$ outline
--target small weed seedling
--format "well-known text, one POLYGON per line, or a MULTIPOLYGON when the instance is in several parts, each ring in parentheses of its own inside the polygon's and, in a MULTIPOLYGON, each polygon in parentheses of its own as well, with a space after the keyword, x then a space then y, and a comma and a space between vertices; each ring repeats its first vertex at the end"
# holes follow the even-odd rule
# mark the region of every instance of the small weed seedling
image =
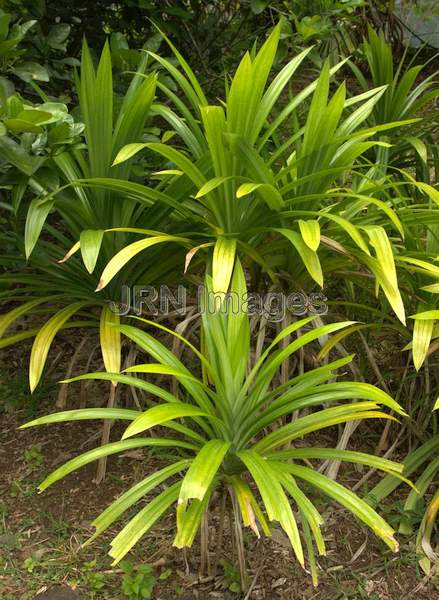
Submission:
POLYGON ((121 566, 124 573, 122 581, 122 593, 130 600, 148 600, 152 598, 152 594, 156 583, 156 578, 150 565, 140 565, 135 567, 133 564, 128 561, 122 561, 121 566))

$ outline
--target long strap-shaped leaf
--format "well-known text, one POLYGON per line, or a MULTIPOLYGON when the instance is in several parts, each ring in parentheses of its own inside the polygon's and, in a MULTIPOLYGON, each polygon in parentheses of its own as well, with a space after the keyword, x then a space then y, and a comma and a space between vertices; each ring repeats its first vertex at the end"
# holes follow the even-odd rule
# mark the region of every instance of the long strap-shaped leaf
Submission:
POLYGON ((234 492, 238 501, 244 525, 250 527, 259 538, 260 536, 255 517, 257 518, 262 528, 265 535, 270 536, 271 532, 265 517, 261 510, 253 493, 249 486, 240 476, 234 475, 229 478, 234 492))
MULTIPOLYGON (((403 476, 408 477, 426 461, 432 456, 439 451, 439 436, 435 436, 410 454, 404 462, 403 476)), ((368 494, 366 500, 375 506, 396 489, 400 484, 400 480, 394 475, 389 474, 376 485, 368 494)))
POLYGON ((212 279, 213 293, 226 293, 228 290, 235 262, 236 246, 237 240, 233 238, 227 238, 221 237, 216 240, 213 254, 212 269, 212 279))
POLYGON ((309 499, 302 491, 293 479, 283 474, 281 481, 283 486, 296 503, 302 515, 308 523, 313 533, 319 553, 323 555, 326 553, 324 540, 319 527, 323 524, 323 518, 309 499))
MULTIPOLYGON (((178 398, 164 388, 138 378, 127 375, 101 372, 89 373, 67 380, 61 383, 69 383, 75 381, 95 379, 99 379, 107 381, 113 381, 141 389, 171 403, 176 402, 180 402, 178 398)), ((199 433, 192 429, 176 422, 170 421, 163 424, 167 427, 180 432, 187 437, 197 442, 197 444, 206 442, 205 440, 199 433)), ((211 430, 209 426, 206 422, 198 418, 197 423, 208 435, 211 435, 211 430)), ((144 413, 138 411, 137 416, 144 413)))
POLYGON ((236 454, 244 463, 250 472, 257 486, 265 506, 269 520, 278 520, 288 536, 297 558, 300 564, 304 567, 304 555, 296 521, 289 503, 275 470, 271 467, 270 463, 253 450, 244 450, 236 454))
POLYGON ((222 440, 214 439, 206 443, 197 454, 183 480, 181 487, 179 498, 179 502, 184 503, 191 499, 203 500, 204 496, 211 484, 225 456, 232 443, 222 440))
POLYGON ((171 404, 158 405, 147 410, 139 416, 128 426, 123 435, 122 439, 126 439, 161 424, 177 418, 188 417, 196 417, 200 416, 214 418, 202 410, 197 406, 181 402, 176 402, 171 404))
MULTIPOLYGON (((121 366, 121 338, 119 326, 120 322, 120 316, 111 310, 112 309, 106 304, 101 311, 100 326, 100 344, 105 368, 107 372, 114 373, 119 373, 121 366)), ((118 382, 112 381, 114 387, 118 382)))
MULTIPOLYGON (((416 487, 410 491, 404 504, 404 512, 408 515, 412 514, 415 509, 420 497, 423 497, 429 487, 436 479, 436 475, 439 471, 439 457, 435 457, 428 465, 420 476, 416 481, 416 487)), ((409 518, 403 518, 400 523, 399 532, 408 535, 412 530, 412 525, 409 518)))
POLYGON ((351 354, 311 370, 298 375, 284 383, 276 387, 268 394, 267 399, 271 399, 276 397, 282 392, 288 391, 290 388, 305 384, 308 387, 312 387, 315 385, 319 385, 336 375, 338 369, 350 363, 355 355, 351 354))
MULTIPOLYGON (((152 356, 162 364, 172 367, 185 374, 193 375, 173 353, 155 338, 147 332, 133 326, 123 325, 121 328, 122 333, 131 339, 143 350, 152 356)), ((215 415, 215 409, 206 391, 206 386, 200 381, 193 377, 182 377, 176 374, 176 376, 181 385, 185 388, 197 404, 206 412, 215 415)))
POLYGON ((46 296, 44 297, 35 299, 28 302, 23 303, 6 313, 0 316, 0 337, 2 337, 8 328, 18 319, 22 316, 29 312, 34 308, 41 304, 50 300, 54 300, 54 296, 46 296))
POLYGON ((283 471, 306 481, 326 494, 344 506, 351 512, 370 527, 394 552, 398 551, 399 546, 394 537, 394 530, 367 503, 345 487, 308 467, 290 464, 286 464, 278 463, 279 469, 283 469, 283 471))
POLYGON ((276 230, 292 243, 298 253, 311 277, 323 288, 323 274, 320 262, 317 253, 308 246, 297 232, 282 228, 276 230))
POLYGON ((111 543, 110 555, 114 560, 113 565, 117 564, 129 551, 137 542, 154 524, 161 516, 177 499, 179 490, 181 483, 177 482, 166 489, 143 508, 119 533, 111 543))
POLYGON ((291 78, 295 71, 307 55, 311 50, 311 48, 307 48, 291 60, 278 74, 269 86, 264 95, 260 103, 256 116, 252 125, 251 136, 250 141, 254 143, 263 127, 276 101, 291 78))
POLYGON ((29 370, 29 381, 31 392, 35 389, 41 377, 52 341, 58 332, 70 317, 83 308, 89 303, 86 302, 76 302, 69 305, 56 313, 42 326, 35 339, 32 347, 29 370))
MULTIPOLYGON (((379 388, 368 383, 360 382, 339 381, 339 382, 320 384, 316 390, 309 391, 309 396, 321 395, 320 400, 324 404, 326 395, 327 401, 360 398, 364 400, 368 400, 387 407, 396 412, 402 416, 407 416, 406 411, 388 394, 379 388)), ((272 403, 271 408, 279 406, 290 397, 288 390, 282 397, 272 403)), ((294 399, 294 387, 291 391, 294 399)), ((304 394, 305 398, 308 394, 304 394)))
POLYGON ((202 500, 193 500, 187 508, 187 503, 179 503, 177 507, 177 532, 173 544, 176 548, 191 547, 192 545, 199 527, 203 514, 207 508, 207 506, 214 488, 214 484, 213 482, 204 495, 202 500))
POLYGON ((132 317, 132 318, 159 329, 166 332, 180 341, 190 348, 194 353, 206 369, 210 369, 211 367, 208 361, 204 355, 188 340, 177 332, 157 322, 140 317, 132 317))
MULTIPOLYGON (((415 317, 414 315, 415 321, 413 331, 413 341, 412 346, 413 360, 416 370, 420 369, 427 355, 434 328, 434 319, 420 319, 415 317)), ((436 312, 439 318, 439 311, 430 311, 432 312, 436 312)))
POLYGON ((135 448, 151 446, 170 447, 182 448, 190 450, 195 450, 196 446, 186 442, 169 438, 137 438, 133 440, 124 440, 107 444, 91 450, 69 461, 51 473, 39 486, 41 492, 57 481, 77 469, 102 457, 121 452, 135 448))
POLYGON ((188 239, 177 236, 162 234, 164 235, 154 236, 149 238, 145 238, 132 243, 120 250, 107 264, 102 274, 99 282, 96 291, 101 291, 123 267, 125 264, 140 252, 148 248, 161 243, 178 242, 176 243, 186 244, 190 241, 188 239))
MULTIPOLYGON (((345 328, 353 324, 350 320, 344 322, 334 323, 315 328, 303 334, 283 348, 275 352, 267 359, 268 353, 263 354, 257 365, 259 370, 256 376, 251 394, 250 408, 260 405, 261 401, 268 386, 274 374, 281 364, 285 360, 292 354, 307 344, 321 337, 345 328)), ((296 331, 301 323, 305 324, 314 318, 313 317, 296 322, 296 331)), ((253 376, 253 371, 249 374, 249 378, 253 376)))
POLYGON ((113 381, 135 387, 143 390, 165 401, 170 403, 179 401, 177 397, 163 387, 156 385, 142 379, 128 375, 117 373, 109 373, 101 371, 103 372, 98 372, 86 373, 63 381, 60 383, 69 383, 77 381, 98 379, 96 380, 113 381))
POLYGON ((35 426, 62 422, 82 420, 101 419, 109 419, 113 420, 117 419, 128 420, 134 420, 142 413, 137 410, 133 410, 117 408, 90 408, 88 409, 80 409, 65 411, 49 414, 26 423, 20 426, 19 429, 24 429, 35 426))
POLYGON ((316 317, 308 317, 295 322, 283 329, 281 333, 277 335, 273 341, 263 353, 250 372, 243 386, 239 399, 241 401, 245 397, 259 370, 268 356, 271 350, 283 339, 292 333, 311 322, 316 317))
POLYGON ((337 402, 338 400, 346 401, 350 399, 355 400, 361 399, 370 401, 377 404, 382 404, 400 414, 406 416, 402 408, 387 394, 374 386, 365 383, 361 385, 357 382, 338 382, 320 385, 316 382, 316 387, 308 387, 305 382, 294 387, 280 398, 269 404, 259 417, 255 418, 253 413, 249 413, 248 417, 244 419, 240 429, 238 429, 236 439, 241 438, 249 440, 278 419, 284 416, 303 409, 319 405, 337 402))
POLYGON ((83 545, 87 545, 110 526, 127 510, 140 499, 167 479, 172 476, 186 469, 190 465, 190 460, 181 460, 160 470, 150 475, 132 487, 118 498, 97 517, 91 524, 97 529, 94 534, 83 545))
POLYGON ((383 412, 374 410, 378 406, 372 402, 360 402, 358 403, 324 409, 313 414, 305 416, 268 434, 261 440, 256 443, 254 447, 256 451, 263 453, 276 448, 290 441, 307 434, 330 426, 355 420, 359 420, 373 418, 381 418, 385 419, 396 420, 394 417, 383 412))
POLYGON ((371 467, 391 474, 415 489, 415 486, 407 479, 401 475, 404 465, 384 458, 361 452, 328 448, 298 448, 290 450, 277 451, 272 454, 268 456, 274 460, 303 459, 305 460, 314 458, 323 459, 337 460, 367 465, 371 467))

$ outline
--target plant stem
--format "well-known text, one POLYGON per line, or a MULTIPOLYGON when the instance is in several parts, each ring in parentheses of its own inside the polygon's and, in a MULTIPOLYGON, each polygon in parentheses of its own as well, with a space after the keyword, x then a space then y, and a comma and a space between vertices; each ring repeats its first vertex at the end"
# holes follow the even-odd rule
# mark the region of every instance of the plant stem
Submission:
POLYGON ((218 533, 216 543, 216 548, 213 567, 213 572, 214 576, 217 572, 223 541, 224 527, 226 510, 227 496, 227 492, 225 487, 222 487, 221 492, 220 516, 219 518, 218 533))
POLYGON ((241 522, 241 516, 239 506, 234 493, 230 487, 229 492, 231 497, 234 519, 234 523, 236 547, 237 552, 241 583, 241 590, 245 593, 247 589, 247 574, 246 565, 241 522))

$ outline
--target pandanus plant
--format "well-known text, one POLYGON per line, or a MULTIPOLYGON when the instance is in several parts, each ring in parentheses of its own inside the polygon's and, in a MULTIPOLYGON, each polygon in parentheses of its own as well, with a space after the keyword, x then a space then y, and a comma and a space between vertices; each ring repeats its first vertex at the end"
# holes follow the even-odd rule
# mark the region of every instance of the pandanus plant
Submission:
MULTIPOLYGON (((140 65, 122 99, 114 94, 110 50, 106 44, 96 69, 88 47, 84 42, 80 72, 76 81, 80 116, 85 126, 85 145, 53 154, 44 162, 43 168, 20 174, 23 180, 16 192, 22 199, 20 208, 27 210, 24 236, 8 233, 10 245, 17 244, 17 258, 24 253, 28 262, 1 276, 0 285, 15 286, 14 293, 9 288, 3 294, 8 302, 19 301, 16 307, 0 317, 0 348, 34 336, 29 369, 30 389, 34 390, 40 380, 52 341, 62 329, 91 327, 99 332, 105 364, 114 372, 120 364, 120 353, 113 335, 111 347, 108 342, 109 334, 105 324, 112 315, 107 303, 120 300, 120 286, 128 280, 133 286, 142 276, 145 266, 132 264, 104 295, 95 295, 96 281, 93 271, 102 267, 117 250, 126 245, 130 228, 145 224, 145 199, 130 200, 125 198, 122 190, 104 191, 92 186, 78 185, 72 183, 88 177, 95 178, 112 175, 122 182, 130 176, 130 163, 112 168, 112 163, 120 149, 128 143, 139 139, 145 130, 156 88, 156 78, 154 74, 141 78, 146 63, 140 65), (31 316, 36 318, 48 314, 41 327, 33 327, 11 333, 12 328, 20 324, 22 319, 31 316), (73 256, 68 262, 62 261, 67 249, 77 237, 81 240, 82 261, 73 256), (103 239, 103 229, 117 226, 125 231, 103 239)), ((160 221, 160 212, 156 210, 156 222, 150 214, 146 220, 150 228, 160 221)), ((162 259, 162 272, 166 273, 166 258, 162 259)), ((155 278, 150 272, 149 282, 155 278)))
POLYGON ((377 149, 377 159, 385 170, 389 166, 398 168, 416 165, 418 175, 429 179, 427 161, 428 152, 435 146, 431 133, 431 123, 435 112, 434 103, 439 94, 437 83, 437 71, 420 77, 427 65, 415 63, 418 53, 411 60, 407 59, 408 48, 398 64, 394 65, 394 55, 391 43, 387 42, 382 31, 376 32, 369 26, 367 37, 360 46, 362 53, 366 60, 368 72, 366 76, 354 62, 348 63, 364 92, 370 89, 370 82, 374 87, 385 86, 385 91, 374 107, 367 121, 371 127, 397 120, 416 119, 416 123, 409 127, 401 128, 397 127, 384 134, 386 140, 392 143, 390 147, 377 149), (418 165, 414 159, 413 154, 418 157, 418 165))
POLYGON ((118 325, 117 329, 151 357, 153 362, 131 366, 123 373, 98 372, 81 375, 73 379, 104 379, 141 388, 156 398, 156 403, 142 412, 123 408, 93 408, 55 413, 27 423, 23 427, 88 419, 118 419, 129 422, 120 440, 94 449, 71 460, 51 473, 40 485, 41 492, 73 471, 101 457, 135 448, 167 448, 167 466, 150 473, 112 503, 93 523, 96 528, 90 542, 147 495, 136 515, 127 522, 111 543, 110 555, 117 564, 164 513, 176 509, 175 547, 191 546, 217 490, 227 489, 231 495, 236 524, 250 527, 259 538, 261 529, 266 536, 277 522, 289 538, 298 562, 304 567, 306 552, 314 583, 318 580, 314 549, 324 555, 325 545, 321 530, 323 519, 310 497, 310 490, 314 488, 344 507, 369 527, 394 551, 398 549, 393 530, 372 507, 347 488, 322 474, 311 461, 334 459, 371 466, 401 478, 401 465, 389 460, 361 452, 306 445, 306 435, 338 424, 367 419, 394 419, 381 406, 404 416, 404 411, 388 394, 370 384, 339 380, 340 370, 353 359, 349 356, 297 375, 280 385, 276 378, 283 361, 318 338, 341 330, 351 323, 342 322, 314 327, 313 317, 304 318, 283 329, 262 352, 259 358, 252 361, 250 328, 246 302, 246 283, 241 263, 237 261, 232 275, 231 294, 214 295, 211 277, 207 275, 202 314, 202 349, 162 325, 135 316, 137 325, 118 325), (192 354, 190 369, 141 325, 160 329, 178 338, 192 354), (143 378, 141 374, 170 376, 178 382, 176 394, 143 378), (300 331, 304 332, 286 345, 281 342, 300 331))
POLYGON ((382 172, 391 172, 396 185, 394 192, 394 204, 405 234, 403 255, 399 254, 396 260, 401 287, 408 291, 406 305, 413 305, 415 314, 410 317, 414 320, 412 348, 415 368, 419 371, 429 351, 431 339, 435 337, 434 328, 435 319, 439 318, 436 296, 439 291, 438 283, 439 271, 434 262, 439 250, 439 230, 437 205, 439 201, 439 192, 428 184, 436 179, 432 167, 437 164, 437 150, 432 138, 431 123, 436 111, 435 102, 439 94, 436 71, 420 78, 427 65, 415 63, 419 53, 407 60, 408 48, 399 62, 395 66, 391 43, 387 42, 382 31, 376 32, 369 27, 367 37, 361 46, 362 53, 366 60, 368 74, 364 75, 355 62, 348 62, 364 93, 372 86, 384 86, 384 91, 365 122, 371 127, 384 124, 389 121, 415 119, 412 124, 405 127, 396 127, 382 133, 380 139, 390 142, 390 146, 372 149, 382 172), (425 203, 419 191, 428 193, 429 201, 425 203), (415 167, 418 180, 415 182, 411 174, 415 167))
MULTIPOLYGON (((342 314, 364 321, 344 330, 337 336, 337 343, 347 336, 360 330, 365 331, 376 332, 380 335, 385 331, 396 333, 395 344, 395 352, 410 351, 415 369, 419 372, 428 357, 438 350, 439 346, 439 303, 439 268, 436 263, 439 250, 439 192, 430 186, 427 190, 434 200, 427 203, 419 192, 423 187, 423 182, 416 182, 417 194, 413 193, 413 178, 407 171, 400 169, 402 181, 395 184, 396 198, 396 214, 405 233, 403 252, 396 254, 395 260, 400 288, 405 307, 409 311, 409 320, 406 328, 401 324, 383 303, 370 301, 373 283, 365 277, 360 278, 351 270, 345 281, 341 278, 337 279, 338 308, 343 310, 342 314)), ((320 356, 324 356, 335 346, 331 339, 322 350, 320 356)))
MULTIPOLYGON (((384 177, 379 167, 367 159, 368 150, 375 147, 387 148, 388 143, 376 139, 377 134, 412 123, 412 119, 368 125, 367 120, 385 92, 385 85, 348 98, 344 82, 330 95, 330 79, 344 63, 331 67, 325 64, 319 77, 291 97, 284 99, 296 71, 310 50, 305 50, 288 62, 269 83, 280 34, 279 24, 258 51, 245 54, 225 92, 225 99, 210 105, 191 67, 171 44, 180 68, 161 56, 151 54, 174 80, 180 91, 179 95, 164 83, 158 83, 158 90, 166 97, 166 104, 155 103, 152 111, 170 123, 174 135, 165 142, 129 144, 120 150, 114 164, 119 165, 141 151, 161 156, 169 166, 158 175, 162 180, 156 188, 125 182, 123 186, 128 197, 136 198, 159 191, 155 205, 161 204, 169 209, 169 223, 179 223, 183 246, 191 248, 186 260, 186 267, 195 253, 213 250, 213 286, 216 291, 227 291, 236 256, 247 256, 277 282, 279 271, 284 271, 301 286, 323 285, 324 275, 333 270, 353 266, 372 273, 398 318, 404 323, 405 317, 394 261, 398 238, 404 238, 404 231, 394 209, 391 175, 384 177)), ((147 236, 127 246, 114 256, 104 269, 98 287, 103 290, 116 274, 139 253, 163 241, 163 237, 145 232, 147 236)), ((107 177, 94 182, 109 190, 123 184, 107 177)), ((435 194, 429 186, 424 186, 424 193, 435 194)))
MULTIPOLYGON (((122 183, 128 179, 131 167, 129 162, 119 166, 111 166, 121 147, 142 137, 151 115, 151 106, 156 92, 156 77, 154 73, 142 78, 147 59, 139 65, 138 73, 134 74, 124 96, 119 98, 114 91, 110 50, 107 43, 95 68, 88 46, 83 43, 80 73, 76 79, 80 115, 85 127, 85 145, 49 156, 42 167, 21 175, 26 178, 15 193, 24 196, 20 206, 27 209, 24 235, 9 235, 18 255, 25 254, 28 263, 1 276, 0 285, 15 286, 14 293, 8 287, 3 295, 8 303, 15 300, 18 305, 0 317, 0 348, 34 337, 29 366, 29 385, 32 393, 41 380, 52 343, 57 335, 67 328, 78 331, 78 342, 68 368, 72 368, 88 338, 87 331, 91 331, 98 338, 104 364, 108 371, 120 371, 122 360, 120 337, 116 329, 109 329, 108 322, 119 323, 119 317, 109 309, 110 302, 119 302, 122 284, 128 282, 132 285, 144 282, 145 264, 132 262, 102 295, 95 294, 96 282, 94 271, 101 270, 112 255, 129 242, 132 228, 161 225, 163 211, 159 207, 152 216, 148 211, 153 193, 134 199, 125 197, 123 189, 116 187, 110 191, 99 189, 91 183, 87 186, 86 179, 112 176, 122 183), (82 260, 73 255, 66 263, 66 251, 76 238, 80 240, 82 260), (12 331, 29 317, 43 321, 41 325, 12 331), (118 227, 118 234, 104 237, 104 230, 118 227)), ((155 268, 156 276, 171 278, 174 265, 173 247, 169 247, 161 256, 160 269, 155 268)), ((108 403, 111 407, 115 401, 115 386, 110 386, 108 403)), ((99 463, 97 479, 101 480, 105 472, 105 460, 99 463)), ((66 407, 66 393, 58 396, 58 408, 66 407)), ((109 425, 104 423, 102 442, 108 441, 109 425)), ((149 269, 147 282, 154 283, 154 269, 149 269)), ((172 236, 163 236, 168 242, 172 236)))

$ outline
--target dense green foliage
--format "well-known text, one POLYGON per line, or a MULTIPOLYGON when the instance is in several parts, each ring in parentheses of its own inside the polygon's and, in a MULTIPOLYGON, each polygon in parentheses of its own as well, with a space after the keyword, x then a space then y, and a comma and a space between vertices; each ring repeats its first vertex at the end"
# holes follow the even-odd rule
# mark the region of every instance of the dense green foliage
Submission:
MULTIPOLYGON (((95 538, 152 490, 157 493, 114 538, 110 553, 116 563, 176 503, 176 547, 191 546, 217 491, 229 495, 235 521, 269 536, 272 521, 277 521, 287 534, 299 563, 306 564, 317 582, 316 552, 324 554, 321 516, 312 501, 312 487, 341 504, 396 550, 392 529, 379 515, 381 501, 409 478, 416 480, 406 499, 398 532, 412 532, 411 515, 423 496, 429 499, 416 542, 424 572, 435 568, 434 523, 439 504, 433 487, 439 468, 436 420, 438 374, 432 366, 439 343, 439 205, 437 140, 431 124, 437 117, 437 75, 424 53, 401 52, 382 5, 358 0, 303 2, 175 2, 134 1, 79 3, 74 17, 69 3, 57 9, 58 22, 52 22, 52 2, 20 3, 9 0, 0 15, 1 288, 0 349, 32 339, 28 380, 32 393, 41 381, 53 342, 65 328, 75 328, 86 342, 90 332, 98 339, 105 371, 80 374, 68 381, 104 380, 110 388, 107 408, 84 408, 49 414, 23 426, 88 419, 104 420, 102 445, 62 465, 39 486, 42 490, 84 464, 127 449, 152 447, 168 464, 125 492, 95 520, 95 538), (168 324, 116 313, 122 285, 172 285, 183 281, 192 291, 202 283, 217 302, 187 314, 197 322, 194 344, 168 324), (417 424, 418 446, 402 463, 346 448, 359 420, 396 418, 380 406, 399 415, 403 432, 409 417, 417 424), (276 332, 268 331, 263 317, 250 318, 247 308, 232 306, 248 292, 310 293, 323 289, 330 307, 328 316, 285 317, 276 332), (318 460, 355 462, 388 473, 363 500, 319 469, 318 460), (148 394, 147 406, 117 406, 115 389, 123 384, 148 394), (312 433, 341 424, 344 432, 330 447, 316 447, 312 433), (109 418, 130 421, 120 441, 110 442, 109 418), (131 355, 147 355, 156 362, 129 364, 131 355), (371 14, 386 24, 382 32, 370 28, 371 14), (344 366, 364 381, 346 381, 344 366), (386 371, 386 353, 398 368, 386 371), (169 377, 169 385, 156 382, 157 376, 169 377), (355 361, 350 349, 361 344, 355 361), (364 383, 374 378, 379 387, 364 383)), ((142 580, 147 595, 154 584, 146 572, 126 573, 126 589, 142 580)))

